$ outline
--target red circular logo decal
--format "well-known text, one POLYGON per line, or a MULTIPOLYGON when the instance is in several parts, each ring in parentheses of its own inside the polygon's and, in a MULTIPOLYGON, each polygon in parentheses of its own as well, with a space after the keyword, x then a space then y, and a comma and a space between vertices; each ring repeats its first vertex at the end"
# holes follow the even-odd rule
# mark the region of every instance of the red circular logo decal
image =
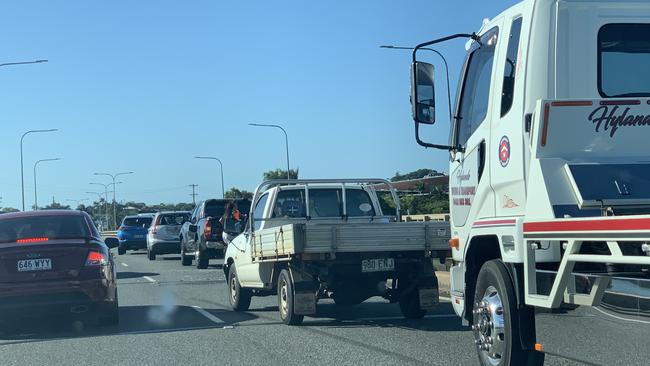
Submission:
POLYGON ((507 136, 503 136, 500 141, 499 146, 499 157, 500 163, 502 167, 506 167, 508 165, 510 156, 510 145, 509 140, 507 136))

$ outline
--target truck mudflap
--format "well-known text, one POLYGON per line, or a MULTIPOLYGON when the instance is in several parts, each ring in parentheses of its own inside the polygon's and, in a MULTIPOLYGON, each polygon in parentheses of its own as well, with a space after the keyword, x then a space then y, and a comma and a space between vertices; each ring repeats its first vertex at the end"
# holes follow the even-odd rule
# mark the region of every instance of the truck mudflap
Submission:
POLYGON ((295 314, 302 315, 312 315, 316 313, 316 307, 318 286, 315 283, 313 279, 310 275, 301 273, 299 270, 290 267, 289 270, 293 283, 294 293, 294 307, 293 307, 295 314))

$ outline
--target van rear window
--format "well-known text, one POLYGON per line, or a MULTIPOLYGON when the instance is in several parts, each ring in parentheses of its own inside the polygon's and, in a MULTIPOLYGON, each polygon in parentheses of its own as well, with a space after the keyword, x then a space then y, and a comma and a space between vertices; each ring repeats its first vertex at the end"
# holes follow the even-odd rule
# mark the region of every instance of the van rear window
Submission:
POLYGON ((601 27, 598 36, 598 84, 599 92, 602 97, 646 97, 650 96, 650 56, 650 24, 642 24, 627 23, 623 24, 608 24, 601 27))

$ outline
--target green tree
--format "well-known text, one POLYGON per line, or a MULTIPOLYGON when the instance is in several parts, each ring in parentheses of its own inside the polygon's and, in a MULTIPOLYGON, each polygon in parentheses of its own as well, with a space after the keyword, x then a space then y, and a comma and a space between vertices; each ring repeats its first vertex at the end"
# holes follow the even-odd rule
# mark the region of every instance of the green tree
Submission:
POLYGON ((47 205, 48 206, 43 207, 44 210, 53 209, 60 209, 69 210, 71 209, 69 205, 64 205, 60 203, 56 202, 53 201, 52 203, 47 205))
POLYGON ((253 193, 245 190, 240 190, 234 187, 230 188, 226 193, 225 191, 225 198, 230 199, 238 199, 240 198, 247 199, 251 200, 253 197, 253 193))
POLYGON ((443 173, 430 169, 419 169, 409 173, 404 174, 400 174, 398 170, 395 174, 390 180, 393 181, 400 181, 407 180, 418 179, 422 178, 426 176, 439 176, 443 175, 443 173))
POLYGON ((4 213, 19 212, 19 210, 15 208, 9 207, 3 207, 0 213, 4 213))
MULTIPOLYGON (((268 171, 263 174, 263 176, 264 180, 277 179, 287 179, 287 171, 282 169, 275 169, 277 170, 268 171)), ((290 169, 289 172, 290 179, 298 179, 299 173, 299 169, 290 169)))

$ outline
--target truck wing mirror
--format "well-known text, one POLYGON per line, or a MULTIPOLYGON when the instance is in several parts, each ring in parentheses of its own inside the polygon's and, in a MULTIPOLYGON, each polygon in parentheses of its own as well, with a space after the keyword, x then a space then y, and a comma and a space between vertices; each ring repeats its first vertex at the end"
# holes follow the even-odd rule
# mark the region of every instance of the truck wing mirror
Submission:
POLYGON ((434 78, 434 65, 424 62, 416 61, 412 64, 411 93, 411 101, 413 118, 417 123, 428 124, 435 124, 435 101, 434 78))

